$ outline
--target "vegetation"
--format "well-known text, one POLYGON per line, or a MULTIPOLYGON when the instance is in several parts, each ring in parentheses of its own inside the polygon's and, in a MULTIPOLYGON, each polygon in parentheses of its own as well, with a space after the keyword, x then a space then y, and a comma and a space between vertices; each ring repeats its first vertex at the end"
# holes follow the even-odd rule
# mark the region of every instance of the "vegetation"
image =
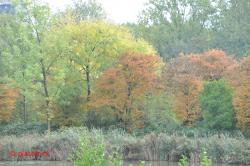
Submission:
MULTIPOLYGON (((202 153, 200 155, 200 166, 211 166, 211 162, 208 158, 207 153, 206 155, 206 151, 202 151, 202 153)), ((188 159, 185 155, 182 155, 182 159, 179 160, 178 165, 179 166, 188 166, 190 165, 188 159)))
POLYGON ((3 160, 10 160, 5 154, 11 149, 32 151, 37 149, 50 151, 50 160, 62 160, 70 156, 74 165, 104 165, 108 163, 112 165, 120 165, 120 159, 159 160, 170 160, 177 161, 184 155, 180 163, 187 166, 187 160, 193 160, 200 157, 202 166, 210 165, 209 158, 214 162, 236 163, 249 164, 250 109, 250 49, 249 30, 250 4, 248 0, 149 0, 142 12, 137 23, 119 25, 108 21, 107 16, 101 4, 94 0, 74 0, 72 6, 62 11, 52 12, 48 5, 37 0, 13 0, 11 4, 14 12, 0 12, 0 136, 0 153, 4 154, 3 160), (201 148, 205 148, 207 153, 201 152, 201 148), (68 155, 74 152, 73 156, 68 155))
POLYGON ((159 53, 164 59, 170 59, 177 56, 181 53, 199 53, 212 48, 217 48, 226 51, 226 53, 239 58, 249 54, 249 40, 247 36, 249 27, 249 13, 250 5, 248 0, 236 1, 238 0, 192 0, 188 1, 184 0, 149 0, 143 11, 141 13, 139 17, 139 22, 136 24, 129 25, 136 36, 144 38, 152 43, 159 53))
POLYGON ((207 128, 214 129, 232 129, 234 120, 232 99, 232 94, 231 89, 227 86, 223 80, 218 80, 220 81, 207 82, 204 86, 204 90, 202 91, 200 99, 201 101, 202 116, 204 120, 204 124, 207 128))
POLYGON ((189 166, 188 158, 187 157, 183 155, 182 157, 183 158, 179 160, 178 165, 179 166, 189 166))
POLYGON ((203 149, 206 149, 206 156, 214 162, 219 163, 243 164, 250 165, 249 153, 248 149, 250 148, 249 140, 240 135, 233 137, 227 134, 212 134, 200 137, 200 136, 189 137, 184 133, 177 133, 169 134, 165 133, 153 134, 149 134, 144 136, 136 137, 123 131, 115 130, 103 131, 94 129, 90 130, 86 128, 68 128, 68 129, 55 132, 51 132, 51 135, 43 134, 27 134, 19 136, 4 136, 0 138, 0 145, 2 148, 0 152, 2 160, 35 160, 35 158, 12 158, 7 154, 14 149, 16 152, 25 151, 29 152, 34 151, 46 151, 49 153, 49 157, 43 157, 38 160, 56 160, 56 161, 68 159, 72 161, 76 165, 80 165, 84 163, 90 163, 94 160, 101 163, 105 162, 116 163, 118 166, 122 159, 129 160, 151 161, 160 160, 179 161, 184 154, 191 163, 199 163, 199 159, 200 157, 202 162, 207 162, 207 158, 204 155, 203 149))

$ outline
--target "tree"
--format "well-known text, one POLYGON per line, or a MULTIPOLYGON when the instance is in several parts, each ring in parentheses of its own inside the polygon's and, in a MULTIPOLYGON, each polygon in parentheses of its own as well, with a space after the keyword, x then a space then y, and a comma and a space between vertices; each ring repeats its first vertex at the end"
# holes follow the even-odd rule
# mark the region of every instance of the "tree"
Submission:
POLYGON ((198 95, 202 89, 203 81, 210 81, 217 80, 223 78, 226 74, 229 67, 235 62, 222 51, 218 50, 210 50, 203 53, 199 54, 180 55, 179 57, 173 59, 167 63, 165 68, 163 71, 163 79, 165 83, 165 86, 168 92, 172 97, 172 109, 176 114, 177 118, 186 125, 191 125, 197 120, 201 117, 200 111, 200 107, 198 95))
POLYGON ((213 36, 210 29, 211 22, 213 19, 215 13, 217 12, 216 7, 210 0, 149 0, 147 5, 139 17, 139 26, 136 28, 131 28, 135 30, 135 33, 151 42, 158 51, 161 56, 166 60, 170 59, 177 56, 181 53, 199 53, 210 48, 213 36))
POLYGON ((45 55, 45 63, 50 69, 47 74, 47 84, 51 93, 50 97, 51 105, 56 112, 54 122, 61 125, 81 124, 85 119, 90 122, 90 119, 94 119, 91 123, 95 121, 94 112, 88 109, 88 103, 91 99, 91 94, 94 88, 95 82, 102 72, 104 70, 116 62, 120 55, 127 50, 133 50, 147 54, 151 53, 155 53, 155 51, 148 43, 143 40, 135 40, 126 28, 101 21, 95 21, 83 21, 76 23, 74 21, 61 24, 61 20, 56 26, 52 26, 47 32, 48 35, 44 37, 42 44, 43 51, 45 55), (84 115, 80 110, 87 110, 84 115), (64 118, 68 120, 61 120, 64 118))
POLYGON ((124 28, 106 23, 101 21, 93 22, 86 21, 78 24, 69 24, 64 27, 64 31, 68 36, 69 51, 68 55, 69 63, 73 65, 76 70, 82 75, 81 77, 84 82, 86 89, 86 98, 89 102, 91 93, 92 81, 93 80, 98 77, 102 70, 112 64, 119 56, 121 54, 128 50, 143 52, 147 54, 156 52, 149 44, 142 40, 136 41, 128 31, 124 28))
POLYGON ((175 112, 171 109, 171 102, 170 104, 171 99, 170 99, 169 95, 164 92, 162 92, 163 88, 159 88, 161 92, 153 95, 147 95, 145 98, 144 103, 142 107, 143 116, 144 128, 136 132, 140 132, 144 133, 159 132, 166 132, 174 130, 178 125, 179 127, 179 123, 177 120, 175 112))
POLYGON ((94 19, 92 20, 98 19, 96 20, 101 20, 106 18, 106 14, 102 6, 95 0, 74 0, 74 5, 72 9, 70 9, 76 22, 80 22, 82 21, 89 20, 94 19))
POLYGON ((172 111, 176 114, 176 118, 182 123, 189 126, 200 117, 200 108, 198 98, 197 96, 201 89, 202 85, 202 79, 196 74, 198 69, 197 65, 194 60, 193 55, 187 56, 181 56, 178 58, 173 59, 168 63, 166 65, 163 71, 163 78, 165 85, 167 93, 170 95, 172 111))
POLYGON ((249 111, 250 105, 250 56, 247 56, 240 61, 239 65, 234 68, 231 74, 235 76, 230 79, 235 92, 234 95, 234 102, 235 110, 237 121, 237 127, 241 130, 246 133, 250 133, 250 109, 249 111))
POLYGON ((204 125, 206 128, 213 129, 217 129, 221 130, 226 129, 232 129, 234 126, 234 117, 233 102, 233 98, 232 89, 226 84, 224 80, 219 80, 217 81, 207 82, 204 84, 204 88, 200 95, 200 100, 204 125))
POLYGON ((50 50, 48 46, 44 47, 45 40, 46 34, 51 26, 54 20, 51 15, 49 7, 45 4, 41 4, 37 1, 23 0, 25 1, 13 1, 13 5, 15 6, 15 16, 17 19, 17 25, 21 28, 12 30, 20 30, 19 33, 15 33, 11 35, 15 38, 16 36, 19 40, 18 42, 12 41, 10 49, 15 51, 8 51, 9 55, 20 56, 16 61, 14 57, 12 62, 16 62, 18 63, 14 64, 22 70, 15 79, 18 83, 17 84, 18 88, 21 88, 23 97, 24 108, 26 108, 26 103, 28 87, 34 92, 40 96, 36 98, 37 102, 41 97, 44 104, 40 103, 43 107, 43 110, 46 110, 46 118, 48 127, 48 131, 50 131, 51 112, 51 108, 50 104, 53 93, 50 93, 49 89, 48 80, 53 66, 59 57, 56 53, 54 57, 49 57, 48 50, 50 50))
POLYGON ((23 18, 19 11, 22 9, 16 9, 15 15, 12 13, 4 15, 1 15, 1 22, 0 29, 1 33, 0 38, 1 48, 1 57, 2 65, 5 70, 5 74, 8 74, 7 83, 16 89, 17 89, 20 95, 19 96, 16 107, 22 112, 22 120, 25 124, 27 122, 28 114, 27 104, 31 104, 30 101, 30 92, 28 87, 32 87, 32 80, 33 76, 30 71, 31 68, 36 69, 35 64, 35 59, 34 52, 32 52, 34 46, 30 40, 31 35, 26 26, 23 22, 23 18))
POLYGON ((182 80, 183 81, 179 86, 174 92, 175 93, 173 99, 172 98, 173 111, 176 113, 178 118, 184 125, 188 126, 192 126, 194 122, 198 120, 200 117, 200 107, 198 99, 198 95, 201 90, 202 86, 202 81, 199 80, 191 77, 187 77, 182 80))
MULTIPOLYGON (((184 57, 185 55, 180 57, 180 59, 182 59, 187 62, 186 66, 192 74, 201 79, 207 81, 218 80, 224 77, 225 77, 226 74, 229 68, 235 64, 235 63, 234 59, 228 56, 225 52, 220 50, 213 49, 207 51, 200 54, 191 54, 184 57)), ((186 70, 185 68, 183 69, 186 70)))
POLYGON ((0 123, 4 123, 9 122, 12 116, 12 111, 14 110, 17 96, 18 96, 18 92, 14 89, 9 88, 9 87, 4 84, 0 84, 0 123))
POLYGON ((137 36, 143 37, 152 43, 164 59, 170 59, 177 56, 182 52, 186 54, 189 53, 199 53, 212 48, 217 48, 223 50, 228 54, 240 57, 247 55, 250 51, 249 44, 248 30, 250 26, 249 19, 250 4, 248 0, 243 0, 239 1, 235 0, 149 0, 147 5, 139 17, 139 21, 138 25, 130 25, 131 28, 137 36))
POLYGON ((217 24, 214 25, 215 33, 215 40, 213 46, 214 47, 219 48, 236 57, 242 57, 248 55, 250 52, 250 46, 249 48, 250 43, 249 34, 248 36, 250 25, 248 20, 250 19, 250 2, 247 0, 222 0, 221 2, 220 0, 220 5, 218 6, 219 12, 220 13, 217 19, 217 24))
POLYGON ((126 53, 121 57, 116 65, 106 70, 97 81, 95 94, 94 92, 93 96, 93 100, 91 106, 95 108, 109 107, 113 109, 117 118, 120 123, 122 123, 122 127, 128 130, 132 130, 133 128, 144 127, 141 119, 144 115, 140 109, 140 105, 142 105, 146 95, 149 95, 154 92, 155 83, 157 82, 157 73, 161 64, 159 57, 151 55, 147 55, 135 53, 129 52, 131 53, 126 53))

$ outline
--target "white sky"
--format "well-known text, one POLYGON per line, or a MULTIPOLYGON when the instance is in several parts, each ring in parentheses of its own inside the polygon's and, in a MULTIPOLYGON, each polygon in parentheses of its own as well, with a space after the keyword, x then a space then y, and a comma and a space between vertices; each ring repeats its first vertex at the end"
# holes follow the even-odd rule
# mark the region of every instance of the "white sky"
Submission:
MULTIPOLYGON (((145 3, 149 2, 147 1, 149 0, 98 0, 103 6, 108 16, 108 19, 117 23, 135 22, 137 21, 137 17, 140 12, 143 8, 145 3)), ((70 5, 72 1, 70 0, 42 0, 49 3, 54 10, 59 9, 63 9, 66 7, 64 6, 70 5)))

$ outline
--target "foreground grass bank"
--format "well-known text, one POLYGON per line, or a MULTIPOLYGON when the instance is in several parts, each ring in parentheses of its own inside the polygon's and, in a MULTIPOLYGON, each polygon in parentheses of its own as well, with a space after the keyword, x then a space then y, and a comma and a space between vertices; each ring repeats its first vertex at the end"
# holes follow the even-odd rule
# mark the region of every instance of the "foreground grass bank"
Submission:
POLYGON ((117 165, 123 160, 156 160, 179 161, 183 155, 187 156, 192 163, 198 163, 200 154, 201 154, 203 149, 205 149, 209 158, 214 162, 219 163, 241 164, 250 165, 250 140, 243 137, 232 137, 221 134, 217 134, 205 137, 193 136, 195 137, 189 137, 184 135, 163 133, 157 134, 152 133, 144 136, 136 137, 128 134, 122 131, 116 130, 105 132, 98 130, 88 130, 85 128, 69 128, 69 129, 53 132, 50 136, 42 134, 29 134, 18 136, 4 136, 0 138, 0 161, 21 160, 51 160, 58 161, 67 159, 76 162, 91 162, 96 161, 103 163, 108 161, 117 165), (11 157, 7 154, 13 150, 17 152, 22 152, 45 151, 49 153, 49 157, 11 157), (91 154, 95 154, 94 158, 91 154))

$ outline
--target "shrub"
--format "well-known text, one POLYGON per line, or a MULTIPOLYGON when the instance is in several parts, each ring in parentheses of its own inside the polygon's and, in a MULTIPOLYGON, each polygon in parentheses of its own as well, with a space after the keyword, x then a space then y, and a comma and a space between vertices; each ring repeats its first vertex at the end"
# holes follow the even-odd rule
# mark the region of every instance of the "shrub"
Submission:
POLYGON ((211 166, 212 164, 210 159, 208 159, 207 153, 204 149, 200 155, 200 166, 211 166))
MULTIPOLYGON (((208 158, 207 154, 205 150, 203 150, 200 155, 200 164, 198 165, 203 166, 211 166, 212 164, 211 160, 209 159, 208 158)), ((189 162, 188 158, 184 155, 182 155, 182 157, 178 162, 178 166, 189 166, 189 162)))
POLYGON ((92 133, 86 131, 86 132, 82 134, 80 141, 79 147, 75 155, 76 155, 74 160, 72 160, 74 166, 104 166, 105 164, 105 147, 103 134, 99 131, 95 130, 94 132, 94 136, 92 133))
POLYGON ((79 143, 79 147, 78 147, 76 152, 73 156, 72 161, 74 166, 104 166, 108 164, 108 165, 113 166, 122 166, 122 161, 121 161, 117 159, 118 155, 114 155, 114 151, 110 153, 112 154, 107 153, 106 148, 105 138, 104 135, 101 130, 97 130, 93 129, 92 131, 85 130, 85 132, 81 133, 81 135, 79 143))
POLYGON ((178 161, 178 166, 189 166, 188 158, 186 156, 182 155, 182 159, 180 159, 179 163, 178 161))

